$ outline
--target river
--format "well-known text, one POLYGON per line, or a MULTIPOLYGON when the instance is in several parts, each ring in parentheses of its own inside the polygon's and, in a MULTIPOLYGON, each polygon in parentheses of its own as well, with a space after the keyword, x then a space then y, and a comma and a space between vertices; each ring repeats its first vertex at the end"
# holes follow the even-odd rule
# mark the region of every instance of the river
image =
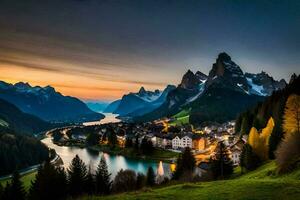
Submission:
MULTIPOLYGON (((51 138, 47 137, 41 141, 50 148, 55 149, 56 153, 60 156, 63 162, 66 169, 68 168, 70 164, 72 159, 77 155, 85 162, 85 164, 90 166, 92 171, 96 169, 102 155, 103 155, 106 160, 108 167, 109 172, 111 173, 113 178, 119 170, 124 169, 129 169, 146 174, 148 167, 152 166, 156 173, 158 164, 159 163, 150 161, 142 160, 130 159, 123 156, 115 155, 110 155, 106 153, 92 151, 86 148, 59 146, 53 143, 51 138)), ((117 120, 115 115, 109 114, 109 119, 103 119, 100 123, 116 122, 117 120)), ((166 176, 170 174, 170 165, 166 163, 163 163, 163 168, 166 176)), ((89 125, 96 122, 92 122, 84 125, 89 125)))

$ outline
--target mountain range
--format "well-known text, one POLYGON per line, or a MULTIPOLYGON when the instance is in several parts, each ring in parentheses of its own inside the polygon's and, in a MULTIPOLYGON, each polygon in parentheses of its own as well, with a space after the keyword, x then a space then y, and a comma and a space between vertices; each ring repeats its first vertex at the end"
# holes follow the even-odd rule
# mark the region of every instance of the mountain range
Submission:
POLYGON ((36 116, 46 121, 57 122, 76 122, 93 121, 98 120, 104 118, 104 115, 95 112, 89 109, 86 104, 81 101, 75 97, 65 96, 58 92, 51 86, 42 87, 38 86, 33 87, 27 83, 20 82, 15 84, 11 84, 1 81, 0 82, 0 98, 5 100, 13 104, 21 110, 22 112, 31 114, 36 116))
POLYGON ((54 124, 51 124, 33 115, 29 114, 23 112, 14 105, 4 100, 0 99, 0 128, 3 129, 7 130, 11 130, 18 133, 31 135, 32 134, 37 133, 50 129, 54 127, 54 124))
POLYGON ((286 85, 285 80, 276 81, 270 76, 267 73, 263 72, 256 74, 244 73, 240 67, 235 63, 227 53, 224 52, 219 54, 208 75, 198 71, 195 73, 189 70, 184 74, 181 82, 174 90, 170 91, 166 97, 166 100, 158 107, 152 111, 141 116, 134 117, 133 121, 149 121, 165 117, 171 117, 179 112, 183 110, 188 111, 189 115, 189 121, 194 124, 200 124, 205 121, 210 121, 223 122, 229 120, 235 119, 236 115, 240 112, 262 100, 267 96, 271 95, 273 91, 283 89, 286 85))
POLYGON ((176 86, 169 85, 162 91, 157 90, 153 91, 148 91, 143 87, 141 87, 139 91, 136 93, 130 93, 125 95, 119 100, 112 102, 105 110, 105 111, 110 112, 117 114, 121 117, 127 117, 125 118, 131 117, 129 118, 140 116, 144 114, 148 113, 159 107, 160 105, 164 103, 169 92, 176 88, 174 87, 176 86))

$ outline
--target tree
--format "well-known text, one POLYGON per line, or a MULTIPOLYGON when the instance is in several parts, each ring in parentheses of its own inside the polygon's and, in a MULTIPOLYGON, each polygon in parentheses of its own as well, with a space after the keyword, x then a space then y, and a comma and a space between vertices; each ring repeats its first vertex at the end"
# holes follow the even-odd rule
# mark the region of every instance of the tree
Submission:
POLYGON ((246 143, 243 147, 242 152, 240 158, 240 165, 243 172, 243 169, 245 169, 249 171, 256 169, 259 165, 260 161, 258 156, 254 153, 252 148, 251 145, 247 144, 246 143))
POLYGON ((67 187, 67 181, 65 172, 63 168, 53 166, 48 160, 41 166, 40 167, 34 181, 31 182, 31 186, 29 192, 29 199, 37 200, 42 199, 48 200, 55 199, 63 199, 66 197, 67 187))
POLYGON ((137 175, 136 186, 137 191, 138 190, 144 187, 146 182, 146 176, 144 174, 140 173, 138 173, 137 175))
POLYGON ((300 96, 298 95, 292 94, 294 95, 290 95, 287 100, 284 113, 283 128, 284 132, 288 134, 296 132, 300 133, 300 96))
POLYGON ((183 153, 179 156, 177 160, 177 164, 176 169, 173 175, 173 179, 177 180, 183 176, 183 174, 190 173, 190 174, 194 172, 196 162, 193 154, 192 153, 190 148, 188 147, 186 147, 183 153))
POLYGON ((145 138, 143 138, 141 143, 141 147, 140 148, 143 154, 145 155, 149 155, 153 153, 154 149, 152 141, 148 140, 145 138))
POLYGON ((86 139, 86 144, 90 146, 98 145, 101 137, 100 136, 100 135, 95 133, 92 133, 88 134, 88 135, 86 139))
POLYGON ((215 153, 215 157, 210 160, 211 165, 210 168, 213 175, 215 179, 219 179, 217 178, 223 179, 226 177, 227 177, 233 173, 233 165, 229 155, 229 152, 225 146, 223 142, 219 142, 217 148, 216 147, 217 151, 215 153))
POLYGON ((115 132, 112 130, 111 130, 110 134, 109 132, 108 142, 113 149, 118 143, 117 137, 115 132))
POLYGON ((85 186, 87 179, 87 170, 86 166, 82 160, 80 159, 78 155, 76 155, 73 159, 70 166, 68 170, 68 177, 69 191, 72 196, 76 196, 84 193, 85 191, 85 186))
POLYGON ((279 174, 280 173, 284 173, 289 172, 293 170, 298 167, 299 167, 300 161, 300 135, 299 131, 294 133, 290 133, 289 136, 284 139, 279 146, 276 152, 276 162, 279 174))
POLYGON ((85 190, 89 195, 94 194, 95 190, 95 181, 94 176, 91 172, 91 166, 89 166, 89 169, 87 175, 87 179, 85 187, 87 188, 85 190))
POLYGON ((2 194, 3 196, 4 189, 1 183, 0 184, 0 199, 2 199, 2 194))
POLYGON ((155 176, 156 178, 154 171, 152 167, 149 167, 147 173, 147 181, 146 182, 148 186, 154 186, 155 184, 155 176))
POLYGON ((23 185, 20 179, 20 176, 17 170, 13 174, 12 180, 11 183, 6 185, 3 196, 3 199, 16 200, 25 200, 26 198, 26 193, 23 185))
POLYGON ((104 156, 102 155, 101 159, 97 168, 95 179, 96 183, 96 192, 97 194, 106 195, 110 193, 111 189, 111 187, 112 183, 110 179, 111 175, 108 171, 108 169, 104 156))
POLYGON ((125 143, 125 147, 128 148, 132 147, 133 145, 132 139, 128 137, 126 137, 125 143))
POLYGON ((125 170, 121 169, 117 174, 113 182, 113 191, 117 193, 119 192, 123 192, 135 190, 136 188, 136 181, 137 179, 136 174, 134 171, 130 170, 125 170))
POLYGON ((254 127, 251 128, 249 136, 248 142, 251 146, 256 155, 258 155, 261 160, 263 161, 268 159, 269 153, 269 140, 272 133, 275 125, 274 121, 272 117, 269 118, 267 125, 264 129, 262 129, 261 133, 258 133, 257 129, 254 127))

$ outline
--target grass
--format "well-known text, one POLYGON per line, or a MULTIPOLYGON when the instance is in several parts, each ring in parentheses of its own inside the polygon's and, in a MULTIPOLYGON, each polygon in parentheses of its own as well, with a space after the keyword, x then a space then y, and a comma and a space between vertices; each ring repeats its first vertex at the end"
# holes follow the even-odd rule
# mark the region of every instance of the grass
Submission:
MULTIPOLYGON (((22 183, 23 183, 26 190, 28 191, 31 185, 31 180, 32 182, 35 178, 37 172, 35 171, 36 172, 31 172, 22 176, 21 179, 22 183)), ((2 186, 5 186, 7 182, 10 182, 10 179, 5 179, 7 180, 1 180, 0 182, 2 186)))
POLYGON ((231 199, 250 200, 276 199, 285 200, 289 200, 300 199, 300 169, 290 174, 281 176, 276 175, 275 170, 276 167, 274 162, 269 162, 258 169, 254 171, 230 180, 229 180, 195 183, 189 183, 181 184, 160 188, 148 189, 140 191, 104 197, 83 197, 79 199, 98 200, 96 199, 111 200, 126 200, 137 199, 141 200, 154 199, 172 199, 177 200, 185 199, 192 200, 196 199, 225 200, 231 199))
POLYGON ((169 125, 172 126, 180 126, 182 125, 189 124, 190 110, 185 109, 183 110, 172 117, 173 119, 174 117, 174 121, 170 122, 169 125))

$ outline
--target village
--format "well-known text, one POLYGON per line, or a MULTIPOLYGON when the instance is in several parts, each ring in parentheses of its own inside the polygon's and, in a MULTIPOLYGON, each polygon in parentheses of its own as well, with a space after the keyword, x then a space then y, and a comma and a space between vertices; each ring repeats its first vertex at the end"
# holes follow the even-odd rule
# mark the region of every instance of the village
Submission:
MULTIPOLYGON (((133 144, 141 145, 143 140, 149 141, 155 149, 167 152, 181 153, 186 147, 190 148, 197 162, 198 166, 205 166, 209 161, 209 159, 215 155, 217 144, 222 141, 228 150, 234 166, 238 166, 240 161, 240 155, 244 144, 246 143, 247 139, 235 133, 234 129, 235 125, 234 121, 227 122, 222 124, 211 123, 199 128, 195 128, 191 125, 177 126, 171 126, 166 119, 139 124, 122 122, 103 124, 99 125, 81 126, 66 127, 62 129, 55 129, 50 132, 58 144, 65 145, 76 145, 85 144, 89 134, 95 134, 98 136, 95 144, 103 145, 107 145, 109 141, 109 135, 113 132, 116 136, 116 145, 120 148, 126 148, 126 143, 129 141, 133 144)), ((168 161, 172 163, 176 162, 176 158, 170 158, 168 161)))

